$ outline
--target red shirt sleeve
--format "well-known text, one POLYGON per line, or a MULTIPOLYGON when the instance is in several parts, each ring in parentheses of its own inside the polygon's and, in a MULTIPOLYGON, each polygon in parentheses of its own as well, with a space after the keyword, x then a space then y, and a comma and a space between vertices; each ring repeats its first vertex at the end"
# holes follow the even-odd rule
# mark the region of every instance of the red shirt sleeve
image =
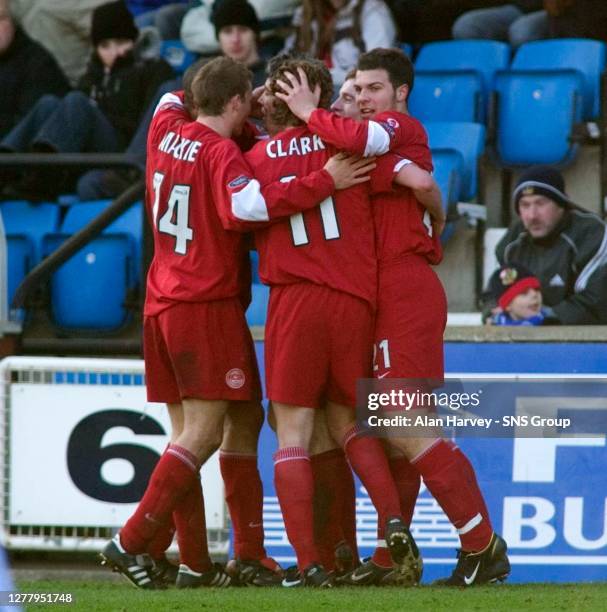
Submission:
POLYGON ((305 177, 286 182, 277 181, 262 187, 254 177, 251 168, 234 142, 226 139, 207 151, 206 159, 209 166, 209 175, 213 177, 212 188, 219 216, 225 228, 241 231, 259 230, 262 225, 313 207, 334 193, 335 187, 331 175, 323 169, 311 173, 305 177))
POLYGON ((392 191, 394 187, 393 182, 394 176, 397 168, 397 164, 402 161, 402 157, 393 153, 387 153, 376 160, 376 167, 371 173, 369 186, 371 195, 392 191))
POLYGON ((381 155, 393 150, 406 140, 408 136, 407 131, 409 127, 401 118, 408 116, 389 111, 380 114, 372 120, 359 121, 344 117, 340 117, 330 111, 323 109, 315 109, 308 120, 308 127, 325 141, 335 146, 339 149, 365 156, 381 155))

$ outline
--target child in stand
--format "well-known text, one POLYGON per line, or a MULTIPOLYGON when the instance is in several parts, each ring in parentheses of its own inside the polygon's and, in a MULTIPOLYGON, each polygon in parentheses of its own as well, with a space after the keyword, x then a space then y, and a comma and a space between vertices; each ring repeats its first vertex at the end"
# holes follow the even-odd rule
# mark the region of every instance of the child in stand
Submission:
POLYGON ((541 325, 546 324, 549 313, 547 309, 543 307, 540 281, 523 267, 515 264, 503 266, 495 272, 489 280, 488 295, 497 305, 492 311, 492 316, 487 320, 487 324, 498 325, 541 325))

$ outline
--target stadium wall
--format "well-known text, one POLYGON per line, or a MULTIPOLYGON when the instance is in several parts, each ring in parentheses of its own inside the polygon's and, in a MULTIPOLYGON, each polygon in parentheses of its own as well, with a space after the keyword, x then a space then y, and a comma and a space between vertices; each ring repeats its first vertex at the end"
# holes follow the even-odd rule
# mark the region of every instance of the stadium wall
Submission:
MULTIPOLYGON (((3 543, 9 548, 95 550, 130 515, 152 467, 167 441, 168 418, 162 406, 146 404, 142 361, 136 360, 75 359, 13 357, 2 360, 4 409, 0 426, 4 448, 3 543)), ((586 581, 604 579, 607 572, 607 450, 604 435, 591 438, 502 439, 456 438, 458 444, 473 461, 497 531, 509 541, 513 582, 586 581)), ((606 328, 571 328, 527 330, 486 330, 479 328, 448 328, 445 347, 447 373, 474 374, 604 375, 607 370, 606 328), (522 341, 521 331, 531 331, 532 342, 522 341)), ((433 498, 422 488, 411 527, 425 558, 424 582, 448 574, 452 568, 459 539, 433 498)), ((268 552, 286 565, 294 560, 287 541, 273 486, 271 455, 276 446, 275 437, 266 424, 260 442, 260 468, 264 485, 264 517, 268 552)), ((226 520, 222 487, 216 462, 210 463, 203 475, 213 551, 219 555, 227 553, 226 520)), ((361 556, 369 555, 375 543, 376 518, 365 491, 358 485, 357 524, 361 556)), ((263 340, 257 339, 256 347, 263 377, 263 340)))

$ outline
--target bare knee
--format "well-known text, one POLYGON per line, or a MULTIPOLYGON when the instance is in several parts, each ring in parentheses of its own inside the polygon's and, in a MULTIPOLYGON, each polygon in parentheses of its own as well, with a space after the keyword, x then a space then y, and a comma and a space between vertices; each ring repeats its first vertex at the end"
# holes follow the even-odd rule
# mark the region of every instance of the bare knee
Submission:
POLYGON ((277 435, 280 448, 295 447, 299 447, 308 451, 310 446, 310 442, 314 425, 314 409, 310 408, 289 406, 284 404, 275 403, 274 407, 277 429, 277 435))
POLYGON ((228 409, 224 423, 223 438, 221 445, 222 449, 227 451, 238 452, 249 454, 256 454, 260 430, 263 424, 264 418, 264 412, 260 402, 233 402, 228 409))

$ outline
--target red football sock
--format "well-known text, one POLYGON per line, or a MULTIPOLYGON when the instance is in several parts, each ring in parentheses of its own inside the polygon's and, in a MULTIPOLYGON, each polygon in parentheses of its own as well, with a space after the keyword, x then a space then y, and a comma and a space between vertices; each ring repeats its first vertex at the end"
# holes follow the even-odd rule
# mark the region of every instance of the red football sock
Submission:
MULTIPOLYGON (((163 559, 166 551, 171 544, 175 534, 175 524, 171 515, 168 522, 158 530, 148 545, 147 550, 148 554, 155 560, 163 559)), ((170 447, 170 443, 165 446, 164 453, 170 447)))
POLYGON ((212 565, 209 557, 207 539, 204 500, 200 479, 198 476, 194 481, 186 495, 181 498, 173 513, 173 517, 175 522, 181 563, 187 565, 191 570, 201 573, 209 570, 212 565))
POLYGON ((327 571, 332 571, 335 567, 335 549, 337 545, 345 540, 342 523, 344 499, 347 488, 343 482, 342 465, 345 461, 343 451, 339 449, 334 449, 310 456, 314 480, 314 525, 315 541, 321 558, 321 562, 327 571))
POLYGON ((219 461, 225 488, 225 497, 229 509, 234 537, 234 553, 236 558, 251 560, 260 560, 266 557, 264 546, 263 511, 263 489, 257 465, 257 455, 251 455, 221 451, 219 461))
POLYGON ((341 519, 342 529, 345 540, 352 552, 354 564, 358 565, 360 561, 357 542, 356 523, 356 490, 352 470, 346 459, 345 455, 342 450, 338 461, 336 460, 336 469, 339 473, 339 478, 343 488, 343 492, 342 515, 341 519))
POLYGON ((358 428, 354 427, 344 438, 343 447, 350 464, 366 489, 378 514, 378 524, 383 528, 388 518, 401 515, 398 494, 383 447, 378 439, 361 435, 358 428))
POLYGON ((384 568, 389 568, 393 567, 392 559, 388 548, 385 542, 384 531, 382 527, 380 537, 380 530, 378 529, 378 544, 376 547, 371 558, 374 564, 384 568), (382 545, 378 545, 380 541, 382 545))
POLYGON ((147 550, 148 554, 155 560, 162 559, 165 555, 166 550, 168 549, 172 542, 175 534, 175 525, 172 515, 167 524, 159 528, 153 538, 148 545, 147 550))
POLYGON ((458 531, 463 551, 476 552, 484 549, 489 543, 492 536, 492 528, 490 523, 483 519, 482 508, 484 504, 480 490, 471 485, 460 455, 454 451, 451 444, 439 439, 411 462, 418 470, 422 476, 427 487, 458 531))
POLYGON ((397 456, 389 458, 390 468, 399 495, 401 512, 405 523, 410 526, 412 519, 416 502, 420 487, 421 479, 418 471, 409 461, 405 456, 397 456))
POLYGON ((470 486, 472 490, 478 491, 478 499, 481 515, 488 525, 492 526, 488 510, 483 496, 480 490, 473 465, 472 464, 467 457, 458 446, 454 446, 453 449, 459 460, 462 468, 464 470, 470 486))
POLYGON ((314 542, 313 502, 314 496, 314 482, 311 463, 306 451, 300 447, 287 447, 278 450, 274 455, 274 469, 275 487, 282 513, 288 538, 296 553, 297 557, 298 567, 302 571, 312 564, 321 561, 314 542))
POLYGON ((196 458, 187 450, 176 445, 172 444, 160 458, 151 476, 146 490, 135 512, 120 531, 120 541, 124 549, 131 554, 144 553, 158 530, 166 525, 173 510, 179 501, 188 491, 198 472, 196 458))

